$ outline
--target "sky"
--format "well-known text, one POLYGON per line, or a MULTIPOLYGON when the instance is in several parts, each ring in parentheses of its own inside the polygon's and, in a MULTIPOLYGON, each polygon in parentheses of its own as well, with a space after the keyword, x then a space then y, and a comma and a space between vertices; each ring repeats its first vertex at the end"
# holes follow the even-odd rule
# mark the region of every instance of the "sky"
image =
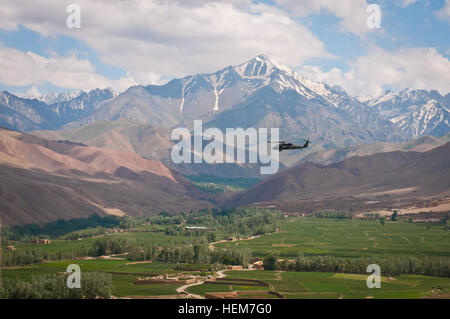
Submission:
POLYGON ((265 54, 311 79, 342 87, 349 93, 356 96, 376 96, 387 90, 417 89, 436 90, 443 95, 450 93, 450 0, 253 0, 114 0, 1 0, 0 7, 0 88, 29 98, 50 92, 86 90, 111 87, 120 93, 133 85, 162 84, 173 78, 178 78, 193 74, 214 72, 226 66, 240 64, 260 54, 265 54), (80 10, 79 27, 68 27, 77 21, 71 4, 76 4, 80 10))

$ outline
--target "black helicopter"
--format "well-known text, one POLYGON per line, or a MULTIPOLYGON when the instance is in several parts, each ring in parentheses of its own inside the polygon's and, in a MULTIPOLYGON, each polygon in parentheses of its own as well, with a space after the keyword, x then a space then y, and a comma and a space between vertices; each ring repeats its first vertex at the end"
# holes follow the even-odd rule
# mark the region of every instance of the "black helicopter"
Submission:
POLYGON ((283 150, 300 149, 307 148, 311 142, 309 138, 306 139, 304 139, 305 141, 304 145, 296 145, 292 143, 287 143, 287 141, 276 142, 274 142, 279 144, 279 145, 274 147, 275 150, 278 146, 279 153, 280 152, 283 150))

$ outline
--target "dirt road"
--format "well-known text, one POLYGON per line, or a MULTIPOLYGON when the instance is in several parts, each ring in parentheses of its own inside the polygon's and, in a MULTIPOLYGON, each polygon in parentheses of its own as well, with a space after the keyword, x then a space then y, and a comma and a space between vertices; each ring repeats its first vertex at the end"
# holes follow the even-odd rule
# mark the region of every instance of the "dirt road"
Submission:
MULTIPOLYGON (((194 286, 203 284, 205 282, 203 281, 205 280, 190 284, 188 284, 184 285, 176 289, 177 293, 180 294, 184 294, 186 298, 193 299, 205 299, 205 297, 201 296, 201 295, 189 293, 187 290, 187 288, 194 286)), ((218 270, 216 275, 212 277, 213 279, 222 278, 226 276, 223 269, 219 271, 218 270)))

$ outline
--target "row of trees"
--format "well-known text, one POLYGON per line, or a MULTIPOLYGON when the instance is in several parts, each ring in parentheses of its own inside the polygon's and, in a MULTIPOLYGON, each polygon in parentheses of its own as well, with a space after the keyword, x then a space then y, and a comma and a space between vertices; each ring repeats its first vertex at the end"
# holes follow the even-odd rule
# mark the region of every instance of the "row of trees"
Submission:
POLYGON ((244 266, 248 265, 252 253, 246 248, 231 247, 227 249, 217 248, 210 250, 207 246, 197 245, 174 245, 159 246, 154 244, 152 245, 145 245, 128 252, 127 259, 135 261, 155 261, 167 263, 207 264, 243 265, 244 266))
POLYGON ((31 281, 25 281, 18 279, 5 279, 3 282, 3 288, 0 288, 0 297, 8 299, 80 299, 109 298, 112 291, 112 282, 111 275, 99 272, 87 272, 81 274, 81 288, 77 288, 69 289, 66 283, 67 275, 59 275, 55 274, 51 275, 34 276, 31 281))
POLYGON ((99 226, 97 227, 84 229, 77 231, 72 232, 62 236, 60 238, 64 240, 77 240, 80 238, 88 238, 105 234, 108 230, 104 227, 99 226))
POLYGON ((247 208, 245 209, 222 209, 202 210, 196 213, 180 213, 175 215, 171 215, 163 212, 157 215, 150 216, 143 218, 136 218, 128 217, 121 223, 121 227, 134 227, 139 224, 158 225, 174 226, 165 230, 168 235, 178 235, 175 226, 182 224, 200 226, 224 230, 228 234, 247 236, 262 234, 274 231, 278 226, 279 221, 282 219, 282 214, 278 211, 269 210, 258 208, 247 208))
POLYGON ((40 249, 33 249, 10 251, 4 254, 3 263, 4 266, 17 266, 28 265, 41 262, 44 260, 53 260, 72 259, 78 257, 96 256, 127 253, 127 259, 135 261, 155 261, 169 263, 226 264, 247 265, 251 255, 250 251, 246 248, 240 248, 232 247, 225 249, 217 248, 210 250, 208 246, 204 245, 188 243, 183 243, 172 244, 168 242, 161 244, 140 243, 134 239, 112 236, 106 236, 97 239, 93 244, 83 246, 73 251, 59 252, 53 252, 40 249))
POLYGON ((324 218, 343 219, 351 219, 353 218, 353 214, 351 212, 345 211, 319 211, 315 213, 315 217, 318 218, 324 218))
POLYGON ((332 272, 351 273, 366 274, 367 266, 371 264, 378 264, 384 276, 389 276, 407 274, 417 274, 446 277, 450 277, 450 263, 449 259, 426 257, 401 256, 375 257, 377 258, 362 257, 353 258, 345 257, 323 256, 311 256, 305 257, 300 253, 295 261, 285 261, 278 263, 273 255, 264 257, 264 268, 268 270, 285 270, 311 272, 332 272))
POLYGON ((16 225, 2 228, 2 234, 5 240, 24 241, 29 241, 38 238, 57 238, 66 234, 83 229, 97 227, 103 227, 110 228, 117 227, 120 223, 122 219, 116 216, 108 216, 102 217, 96 214, 95 214, 87 218, 79 218, 68 220, 59 219, 53 222, 40 224, 36 224, 16 225))

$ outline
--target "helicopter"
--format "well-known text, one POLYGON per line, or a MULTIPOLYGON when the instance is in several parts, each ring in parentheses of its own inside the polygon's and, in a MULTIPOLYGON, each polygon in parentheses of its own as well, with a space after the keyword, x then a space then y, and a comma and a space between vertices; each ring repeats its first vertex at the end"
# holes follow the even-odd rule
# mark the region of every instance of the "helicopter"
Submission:
POLYGON ((287 141, 275 142, 273 143, 277 143, 280 144, 276 146, 272 149, 276 149, 278 147, 279 152, 283 151, 282 150, 301 149, 307 148, 311 142, 309 138, 303 140, 305 140, 305 143, 302 145, 296 145, 292 143, 287 143, 287 141))

